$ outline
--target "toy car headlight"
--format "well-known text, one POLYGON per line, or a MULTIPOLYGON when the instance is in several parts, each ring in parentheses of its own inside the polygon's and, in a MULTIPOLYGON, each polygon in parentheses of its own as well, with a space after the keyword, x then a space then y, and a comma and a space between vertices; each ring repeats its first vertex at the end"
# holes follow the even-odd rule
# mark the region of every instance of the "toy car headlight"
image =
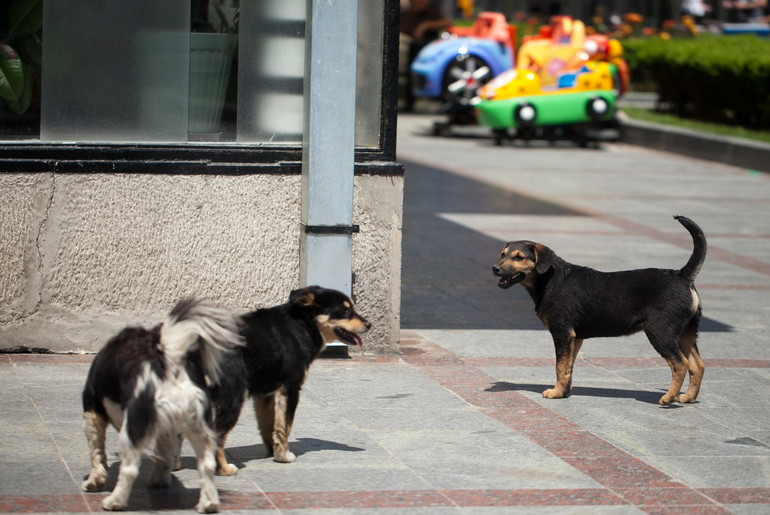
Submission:
POLYGON ((537 108, 528 102, 523 102, 516 107, 514 111, 514 119, 517 125, 524 126, 529 126, 533 124, 537 117, 537 108))
POLYGON ((586 105, 586 111, 590 118, 594 120, 600 120, 605 117, 610 109, 609 103, 603 98, 599 96, 596 96, 589 99, 586 105))

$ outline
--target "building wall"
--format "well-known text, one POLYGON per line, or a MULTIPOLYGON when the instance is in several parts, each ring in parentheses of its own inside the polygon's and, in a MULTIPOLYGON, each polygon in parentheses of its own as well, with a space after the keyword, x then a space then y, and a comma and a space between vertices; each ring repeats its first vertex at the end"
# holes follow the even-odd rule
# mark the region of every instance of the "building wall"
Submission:
MULTIPOLYGON (((42 347, 58 351, 95 351, 123 325, 159 323, 178 298, 191 295, 209 298, 241 311, 284 302, 290 290, 299 286, 300 174, 206 175, 39 173, 0 173, 0 287, 0 349, 19 346, 42 347)), ((354 292, 359 310, 375 325, 364 341, 369 350, 392 353, 397 350, 399 310, 402 176, 363 175, 355 177, 354 222, 361 230, 353 236, 354 292)))

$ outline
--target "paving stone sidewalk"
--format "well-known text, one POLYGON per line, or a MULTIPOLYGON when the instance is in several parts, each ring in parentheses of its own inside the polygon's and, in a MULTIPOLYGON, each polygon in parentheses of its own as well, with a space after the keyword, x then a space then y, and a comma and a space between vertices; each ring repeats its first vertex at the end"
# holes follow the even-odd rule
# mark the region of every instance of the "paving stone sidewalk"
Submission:
MULTIPOLYGON (((520 348, 530 343, 503 342, 502 336, 488 335, 490 346, 485 352, 454 352, 449 349, 470 343, 455 333, 445 348, 428 337, 436 333, 405 330, 402 356, 353 355, 350 359, 323 360, 315 364, 303 396, 291 444, 299 459, 293 465, 278 464, 265 456, 249 406, 228 442, 228 455, 241 468, 237 476, 216 478, 224 511, 320 511, 356 513, 424 510, 429 513, 492 510, 502 513, 761 513, 770 508, 768 418, 766 392, 770 386, 770 359, 708 360, 710 380, 704 388, 703 401, 695 405, 661 408, 655 403, 668 380, 669 370, 645 350, 643 342, 631 342, 626 356, 588 355, 577 364, 575 393, 568 400, 548 401, 539 395, 552 379, 553 365, 547 357, 520 357, 517 352, 498 353, 501 348, 520 348)), ((78 486, 88 471, 87 449, 79 418, 79 395, 91 356, 5 355, 0 366, 2 377, 0 452, 0 512, 99 512, 102 493, 81 493, 78 486)), ((185 447, 183 465, 170 488, 149 489, 147 461, 130 499, 130 510, 182 512, 194 509, 198 484, 192 450, 185 447)), ((110 490, 117 476, 116 433, 109 431, 110 490)))

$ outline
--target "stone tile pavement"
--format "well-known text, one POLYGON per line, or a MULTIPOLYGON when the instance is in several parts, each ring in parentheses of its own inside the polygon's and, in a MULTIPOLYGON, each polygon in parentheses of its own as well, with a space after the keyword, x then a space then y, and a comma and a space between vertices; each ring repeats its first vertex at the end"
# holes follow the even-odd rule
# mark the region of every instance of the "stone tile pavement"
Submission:
MULTIPOLYGON (((240 469, 237 476, 216 478, 224 511, 303 513, 652 513, 770 513, 770 338, 768 330, 770 271, 770 177, 731 167, 617 144, 584 150, 566 145, 499 148, 479 138, 433 138, 424 135, 427 117, 400 117, 399 152, 407 167, 405 194, 402 338, 401 355, 352 354, 346 359, 322 359, 313 365, 299 408, 291 443, 298 462, 286 466, 266 458, 248 405, 228 443, 228 454, 240 469), (554 383, 554 361, 550 339, 533 314, 531 302, 521 289, 498 290, 490 269, 505 240, 522 237, 544 242, 567 260, 607 270, 647 266, 680 267, 691 253, 689 237, 671 215, 686 214, 701 224, 710 241, 708 260, 696 282, 705 305, 699 345, 708 367, 698 404, 660 407, 656 403, 671 378, 667 367, 642 336, 586 342, 577 363, 572 397, 561 400, 543 399, 540 392, 554 383)), ((91 355, 0 355, 0 512, 85 513, 99 510, 103 493, 80 493, 79 484, 88 471, 87 445, 81 429, 80 395, 91 355)), ((130 499, 130 510, 169 513, 193 511, 199 491, 192 451, 185 446, 183 465, 169 488, 149 489, 146 461, 130 499)), ((111 489, 117 476, 115 431, 108 432, 111 489)))

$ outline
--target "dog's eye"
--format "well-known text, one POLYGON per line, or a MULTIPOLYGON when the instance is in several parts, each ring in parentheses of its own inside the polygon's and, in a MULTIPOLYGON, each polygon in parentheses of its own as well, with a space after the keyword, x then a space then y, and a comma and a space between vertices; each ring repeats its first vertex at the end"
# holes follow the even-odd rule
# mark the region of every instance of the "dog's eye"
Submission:
POLYGON ((349 319, 353 318, 353 314, 354 312, 353 308, 347 308, 337 312, 335 315, 335 318, 341 320, 349 319))
POLYGON ((516 255, 511 258, 515 261, 520 261, 524 259, 525 258, 521 255, 516 255))

